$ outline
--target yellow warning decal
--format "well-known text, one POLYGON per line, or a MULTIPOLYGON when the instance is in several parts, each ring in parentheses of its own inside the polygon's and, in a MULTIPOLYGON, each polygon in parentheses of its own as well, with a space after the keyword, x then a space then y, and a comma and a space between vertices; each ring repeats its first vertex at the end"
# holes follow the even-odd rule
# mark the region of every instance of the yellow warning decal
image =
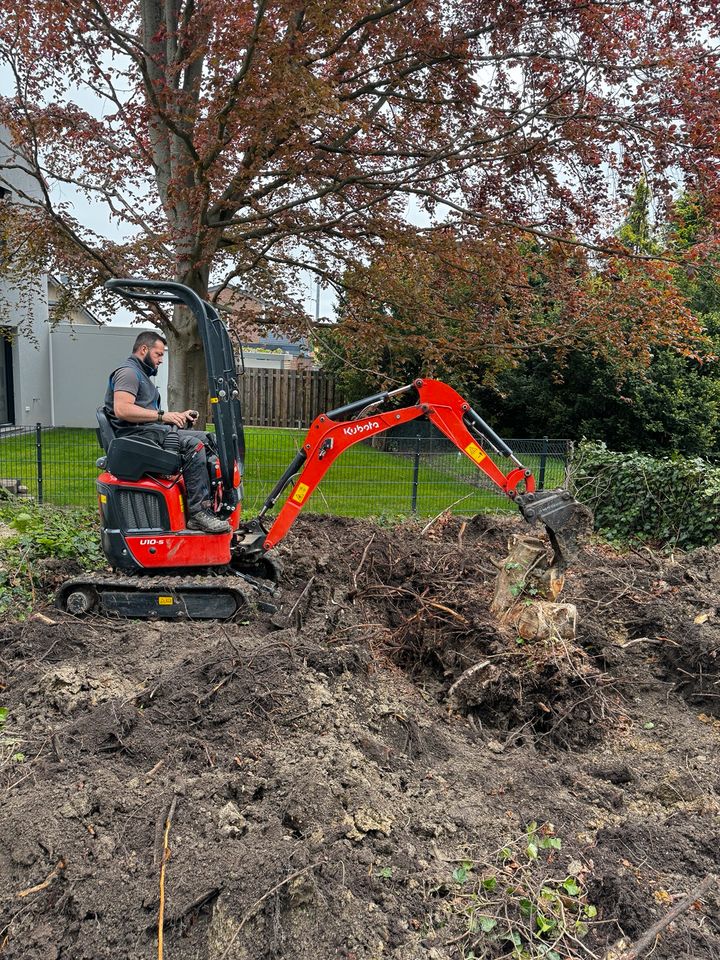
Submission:
POLYGON ((210 401, 212 404, 216 404, 219 402, 219 398, 217 397, 212 397, 211 396, 210 401))
POLYGON ((158 605, 172 605, 174 602, 172 597, 168 596, 159 596, 158 599, 158 605))
POLYGON ((100 493, 99 498, 100 503, 107 503, 107 497, 105 494, 101 494, 100 493))
POLYGON ((179 495, 179 504, 180 510, 183 514, 185 512, 184 501, 182 495, 179 495))
POLYGON ((295 491, 292 496, 292 500, 300 504, 304 501, 309 490, 309 486, 303 483, 300 483, 295 491))
POLYGON ((487 455, 480 449, 478 445, 472 442, 465 448, 465 451, 472 460, 478 463, 485 459, 487 455))

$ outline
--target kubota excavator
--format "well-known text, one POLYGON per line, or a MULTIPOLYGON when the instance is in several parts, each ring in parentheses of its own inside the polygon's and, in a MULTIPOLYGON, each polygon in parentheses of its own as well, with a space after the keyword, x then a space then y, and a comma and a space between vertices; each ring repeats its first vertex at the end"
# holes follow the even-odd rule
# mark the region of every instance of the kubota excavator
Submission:
POLYGON ((207 457, 216 514, 230 522, 231 532, 214 534, 186 529, 184 486, 178 454, 136 436, 116 437, 102 407, 98 412, 98 438, 106 454, 97 461, 102 471, 97 481, 103 549, 113 573, 81 576, 63 584, 56 597, 57 606, 79 616, 94 612, 106 615, 140 618, 231 619, 252 604, 272 609, 278 576, 270 551, 282 540, 333 462, 349 446, 419 417, 428 419, 503 492, 517 505, 526 521, 544 523, 555 552, 555 563, 562 565, 571 546, 578 511, 586 510, 566 490, 536 491, 534 478, 512 451, 456 391, 440 381, 420 378, 405 386, 358 400, 316 417, 296 455, 267 497, 258 516, 248 521, 242 518, 241 491, 245 452, 236 363, 228 329, 213 306, 181 283, 138 279, 112 279, 105 286, 126 299, 189 307, 196 319, 205 355, 217 453, 207 457), (508 457, 515 466, 505 475, 487 451, 508 457), (293 487, 273 521, 267 515, 291 482, 293 487), (407 405, 396 405, 400 397, 407 399, 407 405))

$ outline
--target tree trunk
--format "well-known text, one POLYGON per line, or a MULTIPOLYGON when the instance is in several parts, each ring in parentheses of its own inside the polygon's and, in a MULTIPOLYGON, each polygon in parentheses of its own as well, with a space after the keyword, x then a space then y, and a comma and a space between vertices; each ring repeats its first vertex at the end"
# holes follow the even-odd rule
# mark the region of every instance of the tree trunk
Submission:
MULTIPOLYGON (((207 415, 209 398, 206 361, 195 317, 189 309, 183 306, 177 306, 174 311, 172 328, 167 331, 169 362, 168 409, 177 411, 193 409, 200 411, 201 419, 207 415)), ((193 290, 204 300, 208 300, 208 272, 206 268, 199 268, 189 272, 179 280, 193 290)))
MULTIPOLYGON (((491 610, 504 628, 512 630, 515 637, 527 643, 560 640, 573 640, 576 634, 577 610, 573 604, 556 602, 564 584, 564 576, 551 563, 547 545, 537 537, 513 535, 508 544, 508 556, 503 562, 495 564, 499 568, 491 610)), ((466 710, 492 700, 503 677, 503 667, 493 660, 484 660, 471 666, 462 673, 449 690, 448 701, 452 709, 466 710)))
POLYGON ((501 566, 495 585, 495 592, 491 608, 503 623, 513 626, 519 637, 526 641, 550 639, 554 636, 570 639, 575 637, 577 612, 575 605, 556 602, 564 584, 564 577, 550 562, 547 548, 544 542, 535 537, 513 535, 508 544, 508 556, 501 566))
POLYGON ((203 418, 207 412, 209 399, 205 358, 196 329, 191 334, 169 330, 167 334, 168 344, 169 369, 167 409, 175 411, 182 411, 188 409, 198 410, 203 418))

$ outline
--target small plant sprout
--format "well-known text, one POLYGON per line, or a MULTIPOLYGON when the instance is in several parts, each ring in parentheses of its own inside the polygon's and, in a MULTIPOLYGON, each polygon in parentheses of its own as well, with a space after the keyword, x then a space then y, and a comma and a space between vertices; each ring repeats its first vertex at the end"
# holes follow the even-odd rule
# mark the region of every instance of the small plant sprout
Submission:
POLYGON ((5 763, 9 761, 15 763, 22 763, 26 759, 25 754, 19 751, 20 741, 11 735, 6 731, 6 726, 9 714, 8 708, 4 707, 0 707, 0 763, 5 763))
POLYGON ((597 916, 597 908, 588 902, 582 866, 577 860, 570 863, 573 873, 554 870, 563 844, 551 824, 530 822, 523 834, 498 851, 494 863, 481 872, 472 874, 460 867, 453 872, 453 879, 462 886, 456 896, 455 907, 463 916, 465 929, 460 939, 464 960, 489 956, 511 960, 575 960, 588 954, 582 944, 597 916))
POLYGON ((463 861, 461 865, 453 871, 452 876, 455 882, 460 885, 464 885, 468 879, 473 867, 473 861, 463 861))

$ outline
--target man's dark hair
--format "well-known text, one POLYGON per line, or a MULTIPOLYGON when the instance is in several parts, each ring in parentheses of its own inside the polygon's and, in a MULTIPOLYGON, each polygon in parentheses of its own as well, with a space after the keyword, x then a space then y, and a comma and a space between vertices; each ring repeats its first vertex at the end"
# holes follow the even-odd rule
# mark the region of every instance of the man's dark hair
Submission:
POLYGON ((161 333, 153 331, 142 331, 137 337, 133 346, 132 353, 136 353, 141 347, 146 346, 150 349, 157 341, 160 341, 167 346, 167 340, 161 333))

